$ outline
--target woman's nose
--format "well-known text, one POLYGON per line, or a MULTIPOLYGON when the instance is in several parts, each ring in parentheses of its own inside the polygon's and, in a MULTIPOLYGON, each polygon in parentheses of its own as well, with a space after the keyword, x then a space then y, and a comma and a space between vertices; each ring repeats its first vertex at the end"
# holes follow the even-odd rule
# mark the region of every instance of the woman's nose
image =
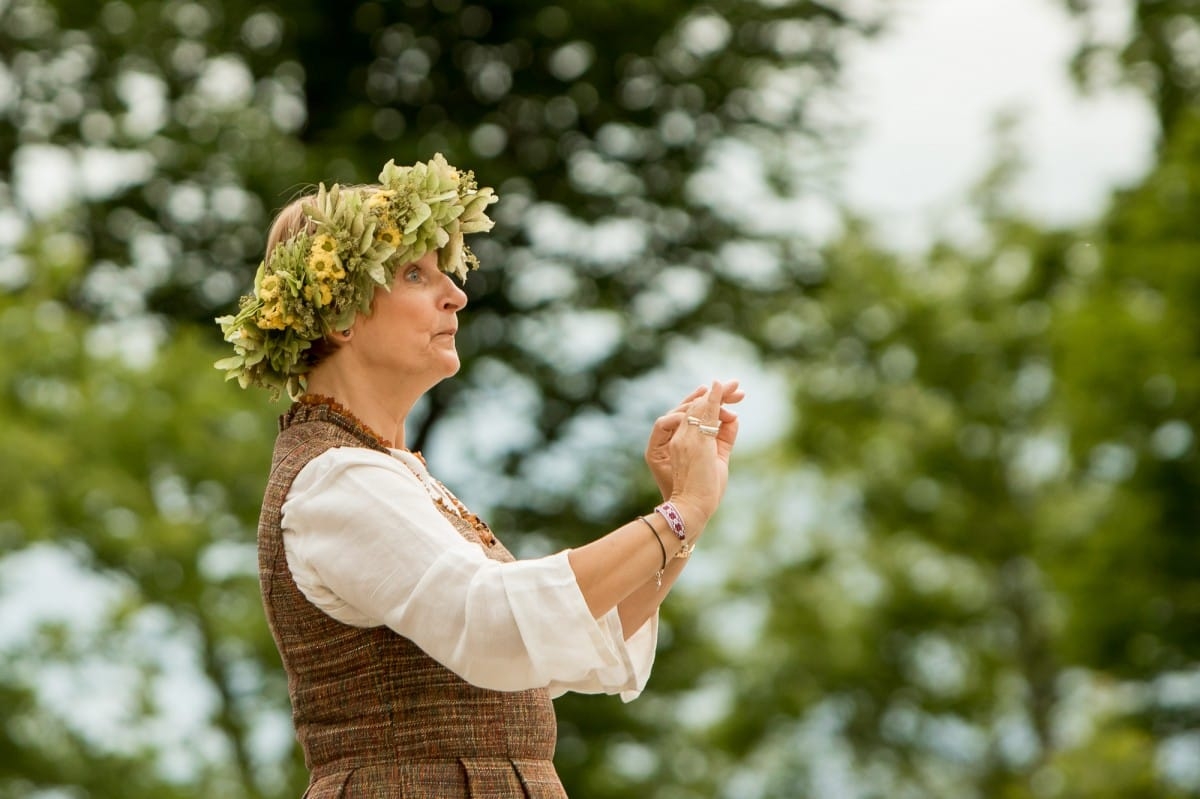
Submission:
POLYGON ((448 310, 459 311, 467 304, 468 298, 465 292, 453 278, 449 274, 443 273, 442 277, 447 287, 446 296, 444 302, 444 307, 448 310))

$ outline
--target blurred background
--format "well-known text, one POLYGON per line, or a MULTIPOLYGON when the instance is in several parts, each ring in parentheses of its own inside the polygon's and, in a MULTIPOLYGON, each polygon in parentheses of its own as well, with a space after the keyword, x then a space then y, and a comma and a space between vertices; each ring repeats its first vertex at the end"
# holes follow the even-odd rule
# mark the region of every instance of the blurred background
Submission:
POLYGON ((465 367, 416 409, 408 442, 520 555, 535 556, 591 539, 653 504, 653 485, 639 459, 650 420, 702 381, 739 376, 750 393, 728 498, 666 608, 655 677, 642 698, 563 697, 557 765, 573 797, 1026 798, 1200 797, 1200 472, 1195 439, 1200 388, 1200 14, 1193 0, 581 0, 563 5, 455 0, 320 3, 309 0, 0 0, 0 798, 295 798, 307 780, 292 738, 285 686, 258 599, 254 531, 280 404, 222 381, 210 364, 225 354, 213 317, 231 311, 253 275, 270 215, 315 181, 371 181, 388 157, 407 163, 440 152, 499 190, 495 232, 472 243, 486 267, 471 275, 459 346, 465 367))

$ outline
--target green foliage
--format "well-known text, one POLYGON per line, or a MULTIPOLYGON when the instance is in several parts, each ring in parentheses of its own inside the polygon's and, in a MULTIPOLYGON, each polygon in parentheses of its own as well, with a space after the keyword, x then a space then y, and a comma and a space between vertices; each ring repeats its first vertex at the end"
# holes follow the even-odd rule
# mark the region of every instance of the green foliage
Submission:
POLYGON ((155 797, 207 795, 242 796, 275 795, 279 786, 258 778, 248 736, 286 701, 275 654, 261 617, 252 540, 273 430, 270 409, 249 401, 235 388, 217 385, 197 367, 217 354, 212 344, 194 330, 177 329, 150 364, 129 363, 162 329, 133 320, 98 326, 63 302, 57 286, 64 271, 80 268, 77 261, 54 262, 48 253, 63 246, 61 231, 32 244, 29 255, 42 267, 26 287, 0 297, 0 337, 9 356, 0 367, 4 391, 1 437, 16 448, 0 467, 11 490, 4 499, 4 549, 44 555, 48 543, 72 553, 78 569, 98 575, 83 586, 39 586, 39 593, 63 591, 100 602, 97 630, 71 624, 30 629, 27 647, 6 656, 1 669, 4 684, 27 699, 7 704, 9 765, 20 764, 0 788, 22 796, 34 786, 74 785, 100 796, 155 797), (135 733, 109 741, 96 732, 85 706, 76 714, 32 700, 42 691, 38 677, 49 672, 69 675, 103 696, 104 684, 90 684, 107 671, 114 697, 129 696, 120 721, 148 733, 177 716, 194 720, 198 738, 219 736, 238 750, 220 754, 199 750, 161 751, 152 736, 135 733), (204 681, 172 696, 181 679, 173 670, 204 681), (49 758, 55 768, 38 768, 39 758, 49 758), (199 715, 189 704, 213 709, 199 715))
POLYGON ((1137 188, 1118 199, 1105 228, 1106 247, 1083 265, 1088 296, 1065 313, 1055 339, 1063 374, 1062 403, 1076 424, 1072 447, 1075 457, 1091 463, 1092 478, 1112 494, 1102 524, 1106 534, 1070 542, 1081 568, 1069 576, 1076 601, 1101 590, 1115 600, 1100 619, 1095 611, 1083 614, 1076 644, 1085 658, 1123 674, 1147 678, 1162 671, 1187 668, 1199 659, 1195 636, 1200 632, 1200 576, 1196 569, 1197 546, 1194 534, 1200 490, 1194 439, 1198 424, 1200 331, 1193 308, 1200 297, 1200 234, 1194 224, 1200 200, 1200 120, 1194 115, 1178 126, 1156 170, 1137 188))
MULTIPOLYGON (((855 229, 827 254, 828 278, 794 300, 795 429, 781 458, 816 472, 798 487, 815 511, 768 491, 754 504, 780 510, 763 515, 749 562, 765 557, 769 565, 729 564, 753 577, 733 581, 706 609, 766 591, 758 651, 730 658, 751 672, 739 682, 737 710, 712 729, 714 748, 736 753, 772 774, 755 796, 819 795, 823 780, 837 778, 871 796, 1195 796, 1200 703, 1179 693, 1195 679, 1198 477, 1195 437, 1200 336, 1193 311, 1198 295, 1196 121, 1178 127, 1156 170, 1139 187, 1118 197, 1100 230, 1062 233, 995 218, 985 249, 936 248, 919 260, 886 255, 855 229)), ((758 478, 780 467, 772 463, 755 472, 758 478)))

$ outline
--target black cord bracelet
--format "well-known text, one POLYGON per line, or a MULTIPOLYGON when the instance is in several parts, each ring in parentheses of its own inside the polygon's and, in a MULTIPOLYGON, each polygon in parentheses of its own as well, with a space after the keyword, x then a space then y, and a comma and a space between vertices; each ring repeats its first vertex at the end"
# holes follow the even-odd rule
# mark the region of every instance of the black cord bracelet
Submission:
POLYGON ((664 575, 667 563, 667 558, 665 546, 660 536, 648 519, 643 516, 636 517, 645 524, 650 530, 654 538, 659 545, 662 555, 662 566, 654 575, 657 587, 661 589, 663 575, 664 575))

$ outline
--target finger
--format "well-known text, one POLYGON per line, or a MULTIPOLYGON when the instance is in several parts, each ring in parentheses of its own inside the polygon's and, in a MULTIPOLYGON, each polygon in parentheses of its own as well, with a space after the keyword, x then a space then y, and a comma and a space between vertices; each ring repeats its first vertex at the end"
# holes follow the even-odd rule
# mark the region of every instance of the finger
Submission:
POLYGON ((683 411, 687 417, 693 418, 707 422, 716 419, 721 406, 718 385, 715 381, 712 386, 706 388, 703 394, 688 402, 683 411))
POLYGON ((732 419, 723 422, 716 438, 717 442, 718 455, 727 460, 736 441, 737 434, 739 429, 739 420, 735 413, 732 419))
POLYGON ((717 419, 721 408, 723 393, 723 385, 718 381, 714 380, 708 392, 701 400, 701 405, 708 415, 700 417, 704 419, 717 419))
POLYGON ((726 408, 722 407, 718 418, 720 423, 717 435, 718 447, 719 452, 723 451, 727 455, 733 444, 736 438, 738 427, 738 415, 734 412, 726 408))
POLYGON ((660 440, 664 441, 670 438, 672 434, 679 426, 683 424, 687 414, 682 411, 674 411, 658 418, 653 427, 651 433, 651 441, 660 440))
POLYGON ((734 403, 739 401, 745 397, 745 393, 740 386, 740 380, 734 379, 721 384, 722 403, 734 403))
POLYGON ((697 429, 698 420, 703 419, 706 412, 701 405, 703 398, 697 398, 690 403, 681 411, 669 415, 676 424, 672 436, 672 442, 681 437, 686 436, 697 429))
POLYGON ((685 419, 686 415, 684 411, 675 411, 673 410, 657 418, 654 424, 654 428, 673 428, 685 419))
MULTIPOLYGON (((707 389, 704 395, 692 401, 689 405, 686 414, 689 428, 701 425, 713 425, 718 422, 721 409, 721 384, 715 380, 712 385, 707 389)), ((711 432, 705 435, 711 436, 711 432)))

